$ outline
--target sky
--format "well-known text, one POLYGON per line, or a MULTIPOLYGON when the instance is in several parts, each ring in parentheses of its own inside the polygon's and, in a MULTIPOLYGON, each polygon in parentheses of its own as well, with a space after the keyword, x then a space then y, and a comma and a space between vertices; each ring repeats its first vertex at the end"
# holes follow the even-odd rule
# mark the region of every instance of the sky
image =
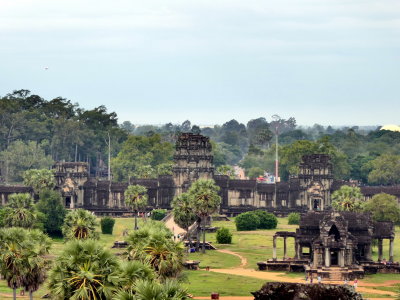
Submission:
POLYGON ((265 117, 269 122, 272 115, 277 114, 283 118, 295 117, 299 125, 369 125, 400 124, 400 1, 394 0, 161 0, 0 0, 0 97, 19 89, 28 89, 48 100, 60 96, 89 109, 102 105, 117 113, 120 122, 129 121, 135 124, 147 124, 180 123, 187 119, 197 124, 221 124, 231 119, 246 123, 250 119, 265 117))

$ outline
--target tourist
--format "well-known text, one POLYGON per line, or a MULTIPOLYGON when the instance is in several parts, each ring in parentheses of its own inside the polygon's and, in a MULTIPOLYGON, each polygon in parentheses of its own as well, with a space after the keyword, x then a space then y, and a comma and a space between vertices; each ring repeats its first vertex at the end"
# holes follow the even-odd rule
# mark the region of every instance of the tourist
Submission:
POLYGON ((345 278, 344 283, 344 285, 348 285, 348 280, 349 279, 345 278))
POLYGON ((318 283, 320 284, 322 280, 321 276, 319 275, 318 274, 317 279, 318 283))
POLYGON ((310 284, 314 283, 313 282, 313 276, 311 274, 310 279, 310 284))
POLYGON ((353 285, 356 290, 358 284, 358 280, 356 277, 354 280, 354 284, 353 285))
POLYGON ((306 274, 305 277, 305 282, 308 282, 308 274, 306 274))

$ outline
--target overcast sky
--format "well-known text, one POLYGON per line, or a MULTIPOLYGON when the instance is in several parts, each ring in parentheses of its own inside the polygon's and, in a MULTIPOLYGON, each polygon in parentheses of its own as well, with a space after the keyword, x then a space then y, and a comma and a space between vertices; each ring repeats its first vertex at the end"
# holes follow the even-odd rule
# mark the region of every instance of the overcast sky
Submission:
POLYGON ((278 114, 283 118, 296 117, 298 124, 367 125, 400 123, 400 0, 394 0, 196 0, 141 0, 0 0, 0 97, 16 89, 28 89, 46 99, 62 96, 88 109, 104 104, 111 111, 117 112, 120 122, 128 120, 134 123, 159 124, 168 122, 179 123, 187 119, 198 124, 222 123, 234 118, 242 122, 262 116, 270 120, 271 115, 278 114))

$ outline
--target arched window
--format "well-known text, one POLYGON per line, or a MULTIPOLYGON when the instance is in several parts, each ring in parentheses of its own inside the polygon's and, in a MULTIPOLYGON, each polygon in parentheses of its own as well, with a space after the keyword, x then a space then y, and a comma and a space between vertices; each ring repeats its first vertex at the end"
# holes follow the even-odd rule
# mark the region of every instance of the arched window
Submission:
POLYGON ((340 239, 340 235, 339 231, 336 226, 337 225, 333 224, 329 231, 328 235, 334 237, 335 241, 339 241, 340 239))

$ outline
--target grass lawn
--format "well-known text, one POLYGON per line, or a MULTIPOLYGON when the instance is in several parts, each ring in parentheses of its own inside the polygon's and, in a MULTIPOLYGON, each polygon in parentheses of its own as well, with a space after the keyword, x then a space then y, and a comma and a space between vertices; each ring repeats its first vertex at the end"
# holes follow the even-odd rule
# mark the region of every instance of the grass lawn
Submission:
POLYGON ((253 291, 259 290, 265 282, 264 280, 240 276, 216 273, 200 270, 195 271, 187 271, 185 274, 189 282, 184 284, 188 289, 189 293, 198 296, 210 296, 212 292, 216 292, 223 296, 250 296, 250 292, 253 291))

